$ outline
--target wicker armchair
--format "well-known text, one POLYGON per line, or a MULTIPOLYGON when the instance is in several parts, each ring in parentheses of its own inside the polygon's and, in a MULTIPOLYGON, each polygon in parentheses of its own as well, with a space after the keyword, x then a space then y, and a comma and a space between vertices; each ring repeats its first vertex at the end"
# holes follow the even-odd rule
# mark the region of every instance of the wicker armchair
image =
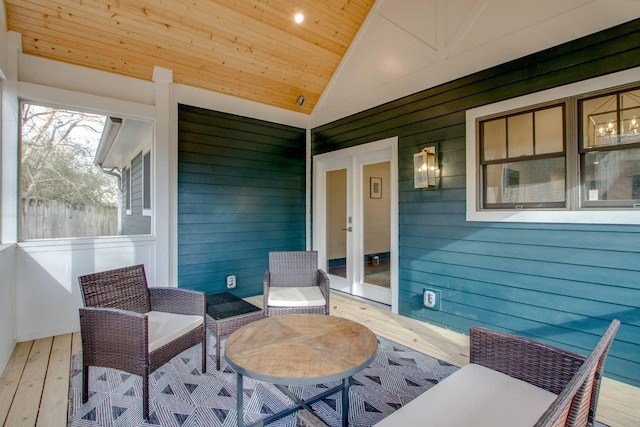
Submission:
POLYGON ((600 384, 604 369, 604 363, 620 324, 619 320, 613 320, 605 333, 588 357, 569 352, 543 343, 512 335, 480 328, 470 328, 470 363, 475 363, 524 381, 558 395, 552 404, 537 421, 534 427, 578 426, 583 427, 594 423, 600 384))
POLYGON ((594 424, 600 382, 606 357, 620 324, 619 320, 613 320, 599 342, 587 357, 523 337, 476 327, 470 328, 470 363, 452 374, 378 423, 375 427, 394 427, 400 425, 414 425, 415 420, 427 420, 432 424, 441 427, 456 427, 463 425, 541 427, 586 427, 594 424))
POLYGON ((265 273, 263 282, 264 288, 264 309, 266 317, 288 314, 329 314, 329 278, 323 270, 318 268, 318 259, 316 251, 290 251, 286 252, 269 252, 269 270, 265 273))
POLYGON ((183 351, 197 344, 202 345, 202 373, 206 371, 205 318, 205 294, 200 292, 175 288, 148 288, 143 264, 78 277, 85 307, 79 309, 83 357, 83 371, 82 398, 85 403, 88 398, 89 366, 109 367, 142 376, 143 382, 143 417, 148 420, 150 403, 149 386, 149 375, 158 368, 183 351))

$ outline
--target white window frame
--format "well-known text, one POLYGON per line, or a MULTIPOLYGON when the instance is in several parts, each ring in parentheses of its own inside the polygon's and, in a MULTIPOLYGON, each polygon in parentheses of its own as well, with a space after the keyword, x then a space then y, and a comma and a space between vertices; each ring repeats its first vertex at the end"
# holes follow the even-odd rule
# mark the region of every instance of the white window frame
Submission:
POLYGON ((124 174, 126 178, 126 185, 125 192, 126 190, 125 201, 125 214, 130 216, 132 213, 132 187, 131 183, 132 179, 132 173, 131 162, 125 168, 125 172, 124 174))
MULTIPOLYGON (((481 195, 478 169, 479 165, 479 151, 477 133, 477 119, 553 101, 625 85, 640 81, 640 67, 587 80, 471 109, 466 111, 466 221, 509 222, 542 223, 583 223, 606 224, 640 224, 640 209, 593 209, 577 210, 572 200, 568 201, 567 208, 527 209, 518 210, 514 209, 481 209, 481 195)), ((568 169, 567 174, 573 174, 568 169)))
POLYGON ((152 186, 153 182, 152 176, 153 166, 152 167, 153 161, 151 150, 146 151, 148 152, 143 152, 142 157, 142 216, 151 216, 152 212, 153 200, 152 202, 153 192, 152 186), (148 178, 149 196, 149 208, 145 207, 145 198, 146 196, 145 189, 147 182, 146 182, 148 178), (149 158, 149 167, 147 172, 145 165, 145 158, 148 154, 149 158))

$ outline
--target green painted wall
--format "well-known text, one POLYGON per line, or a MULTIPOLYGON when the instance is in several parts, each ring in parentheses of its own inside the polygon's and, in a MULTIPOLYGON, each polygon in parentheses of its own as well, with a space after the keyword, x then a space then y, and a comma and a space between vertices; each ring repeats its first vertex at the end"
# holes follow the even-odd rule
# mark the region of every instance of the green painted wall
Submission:
POLYGON ((233 292, 241 297, 261 294, 263 276, 268 267, 268 252, 274 250, 305 250, 305 130, 184 105, 179 105, 178 188, 178 282, 180 287, 215 292, 226 291, 226 276, 232 274, 237 276, 237 287, 233 292))
POLYGON ((607 362, 607 375, 640 387, 640 226, 466 222, 465 110, 514 97, 634 67, 640 66, 640 19, 624 25, 492 68, 319 127, 312 130, 312 154, 319 154, 395 136, 399 136, 399 310, 401 314, 467 333, 470 326, 475 325, 516 332, 585 354, 589 352, 612 319, 617 318, 623 322, 607 362), (412 156, 426 144, 438 142, 441 150, 442 182, 439 191, 413 189, 412 156), (434 311, 422 307, 423 287, 442 289, 442 311, 434 311))

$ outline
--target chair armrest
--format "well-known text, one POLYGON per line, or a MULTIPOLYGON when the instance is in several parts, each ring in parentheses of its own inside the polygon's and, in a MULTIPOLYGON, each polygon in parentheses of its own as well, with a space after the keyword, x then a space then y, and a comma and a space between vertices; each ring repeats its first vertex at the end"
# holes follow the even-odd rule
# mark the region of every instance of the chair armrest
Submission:
POLYGON ((324 270, 318 268, 318 285, 327 303, 327 307, 329 306, 330 290, 330 281, 328 276, 324 270))
POLYGON ((534 427, 543 427, 561 425, 582 426, 593 425, 595 421, 600 381, 604 368, 604 363, 620 325, 619 320, 614 319, 595 347, 578 370, 566 387, 559 395, 554 402, 540 418, 534 427))
POLYGON ((149 287, 151 306, 151 310, 178 314, 193 315, 198 315, 204 318, 206 311, 206 297, 204 292, 193 290, 170 287, 149 287))
POLYGON ((134 365, 139 367, 139 361, 143 366, 148 352, 148 324, 147 315, 119 309, 96 307, 86 307, 79 309, 83 359, 84 364, 122 369, 122 366, 134 365))
POLYGON ((263 282, 263 307, 265 311, 266 312, 268 305, 268 300, 270 285, 270 271, 268 270, 264 273, 263 282))
POLYGON ((270 271, 267 270, 264 274, 263 279, 263 284, 265 288, 266 289, 269 285, 270 287, 270 271))
POLYGON ((531 384, 556 394, 560 394, 584 362, 587 357, 570 352, 536 341, 522 337, 478 327, 471 327, 470 332, 470 362, 475 363, 527 382, 531 384))

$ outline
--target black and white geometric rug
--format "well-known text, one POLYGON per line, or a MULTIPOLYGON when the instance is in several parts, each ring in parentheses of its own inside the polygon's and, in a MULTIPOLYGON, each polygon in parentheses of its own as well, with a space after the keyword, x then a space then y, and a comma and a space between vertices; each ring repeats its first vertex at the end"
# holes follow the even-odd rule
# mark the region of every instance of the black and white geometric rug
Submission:
MULTIPOLYGON (((204 375, 200 373, 200 350, 197 346, 182 353, 160 368, 151 375, 150 392, 152 397, 151 414, 147 423, 142 419, 142 382, 140 377, 113 369, 90 367, 89 400, 83 405, 81 400, 82 365, 80 355, 74 356, 72 363, 69 410, 70 427, 93 426, 166 426, 237 426, 236 395, 236 374, 222 358, 220 371, 215 371, 215 338, 210 336, 208 371, 204 375)), ((350 392, 350 426, 365 427, 373 425, 458 369, 454 366, 396 343, 383 337, 378 337, 379 345, 375 360, 370 366, 354 376, 350 392)), ((245 424, 252 423, 291 406, 291 401, 272 385, 244 377, 245 424)), ((339 426, 341 422, 341 395, 337 392, 315 404, 317 414, 330 426, 339 426)), ((289 387, 297 396, 306 399, 338 384, 329 383, 315 386, 289 387)), ((296 427, 296 413, 269 424, 274 427, 296 427)))

